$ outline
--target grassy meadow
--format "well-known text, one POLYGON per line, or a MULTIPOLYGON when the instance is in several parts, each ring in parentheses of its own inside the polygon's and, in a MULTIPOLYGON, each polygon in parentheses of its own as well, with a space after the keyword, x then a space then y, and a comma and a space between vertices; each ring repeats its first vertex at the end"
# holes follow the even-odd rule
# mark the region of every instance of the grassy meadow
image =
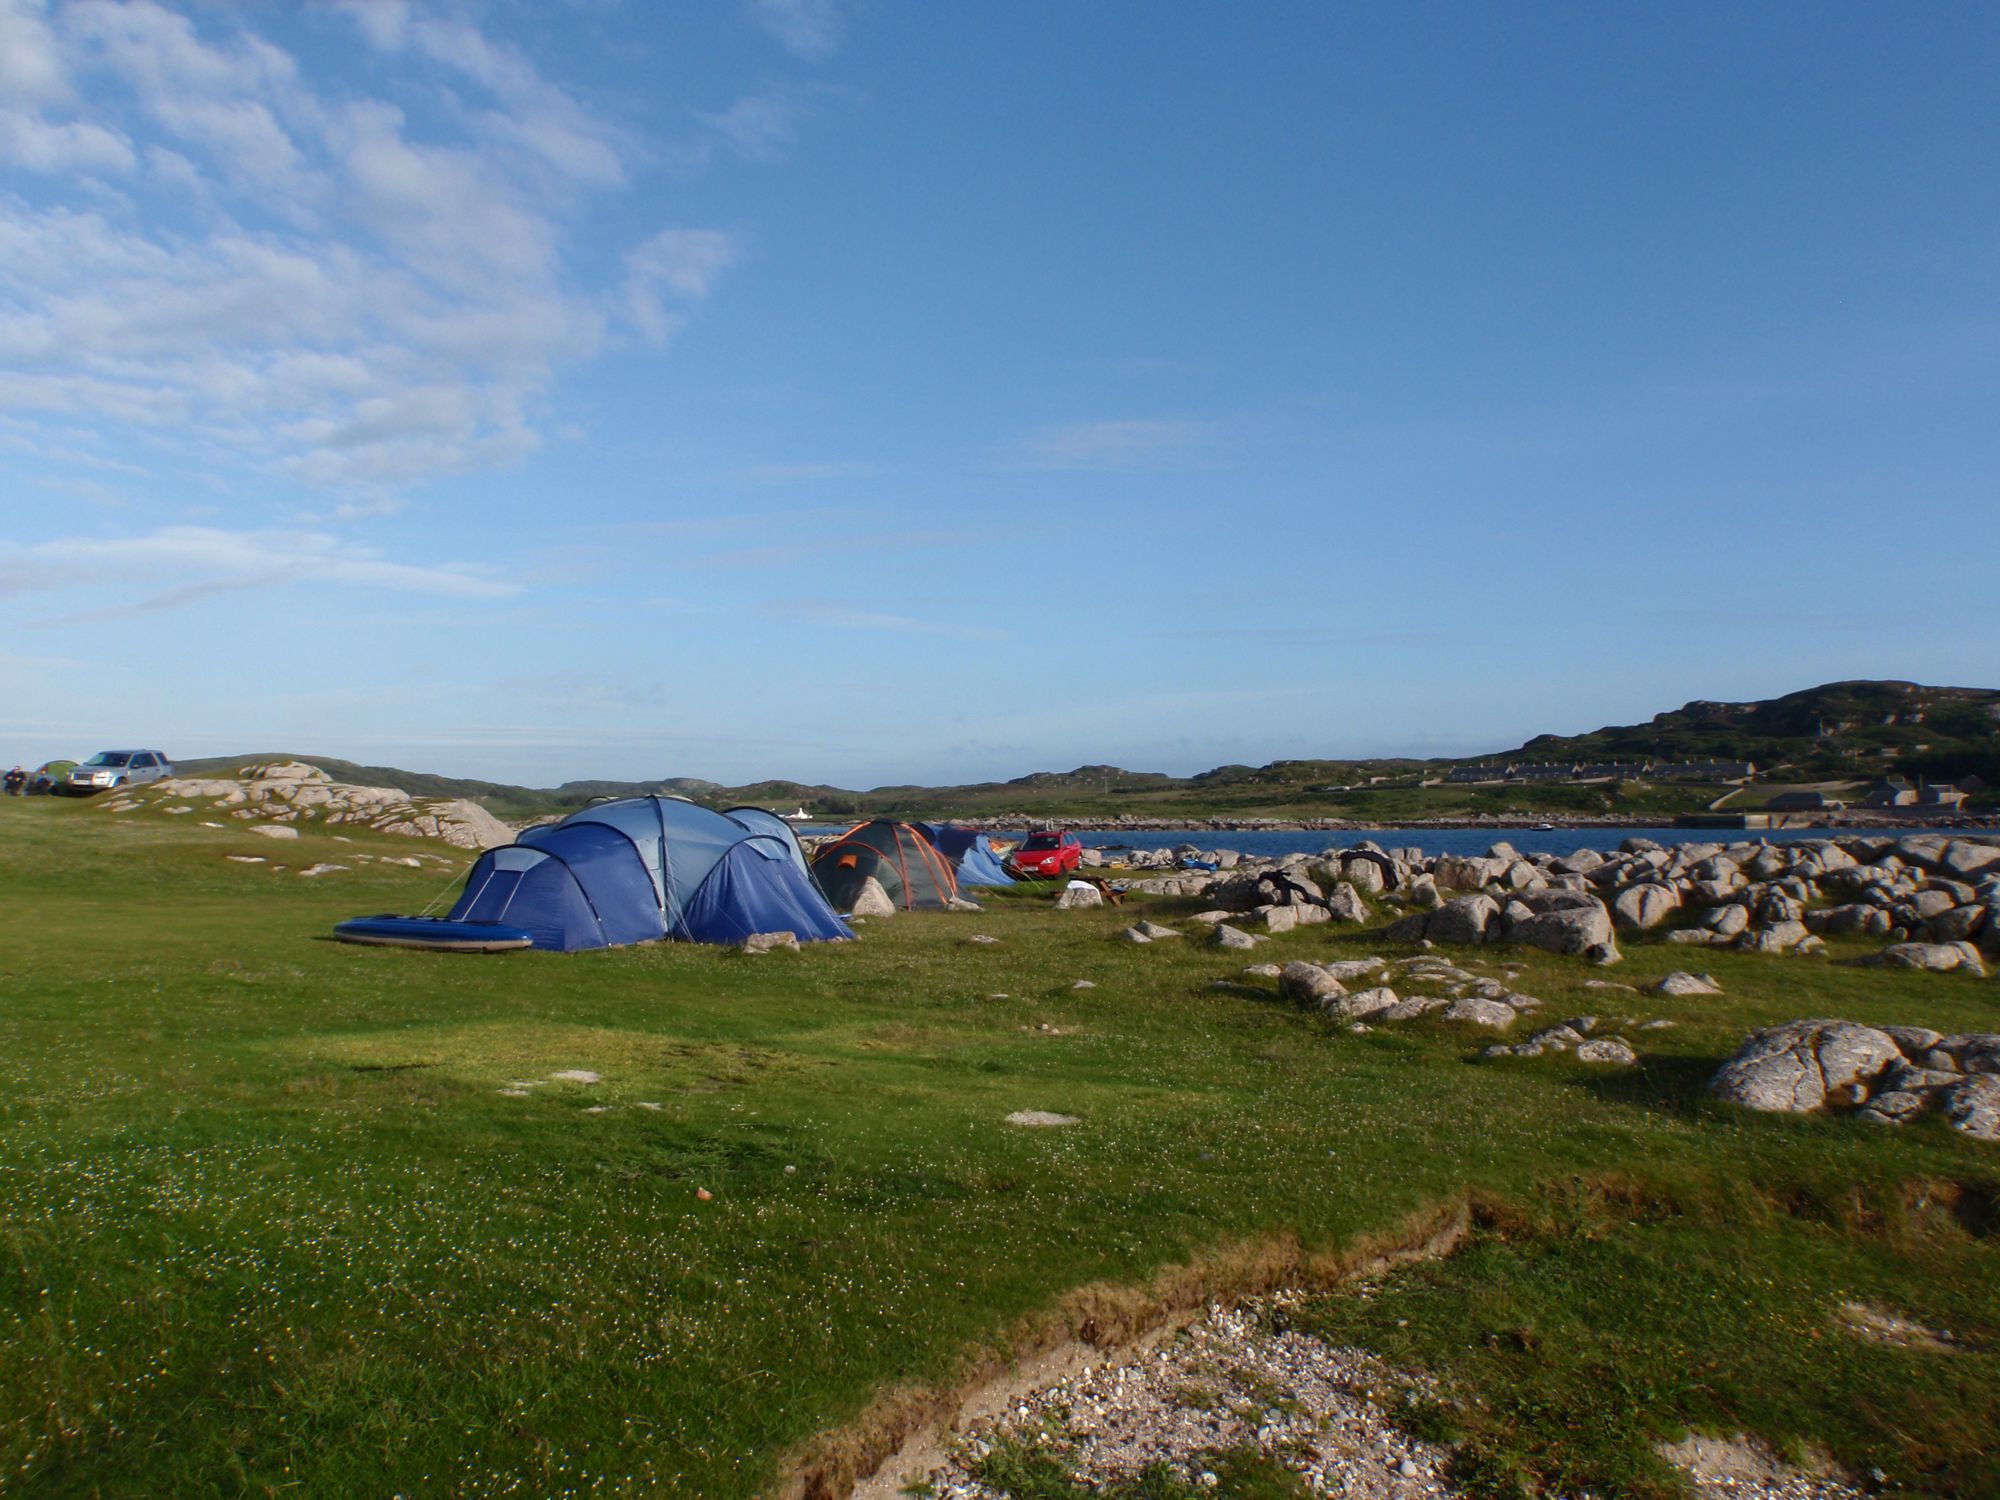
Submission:
MULTIPOLYGON (((1176 1267, 1209 1266, 1197 1290, 1298 1275, 1469 1206, 1474 1229, 1456 1256, 1391 1274, 1367 1297, 1334 1291, 1306 1312, 1326 1332, 1437 1372, 1457 1396, 1410 1419, 1462 1437, 1465 1482, 1497 1495, 1546 1481, 1568 1492, 1675 1494, 1650 1445, 1691 1425, 1820 1448, 1893 1494, 2000 1494, 1991 1434, 2000 1422, 2000 1153, 1928 1120, 1905 1131, 1740 1113, 1706 1101, 1701 1086, 1749 1027, 1810 1015, 2000 1031, 2000 984, 1633 943, 1616 971, 1509 949, 1463 953, 1549 1002, 1541 1014, 1672 1019, 1672 1029, 1631 1032, 1642 1066, 1608 1074, 1564 1058, 1479 1060, 1492 1035, 1425 1021, 1354 1036, 1239 978, 1243 958, 1183 943, 1117 942, 1136 910, 1170 923, 1192 902, 1059 914, 1037 893, 1002 894, 980 914, 916 914, 867 925, 860 941, 762 957, 677 945, 569 955, 450 956, 344 946, 328 935, 343 916, 423 908, 453 875, 379 862, 442 847, 363 833, 285 841, 76 801, 1 800, 0 827, 0 1494, 763 1495, 894 1391, 946 1388, 1056 1307, 1095 1307, 1109 1328, 1121 1289, 1173 1286, 1176 1267), (1952 1331, 1965 1347, 1945 1354, 1882 1347, 1843 1330, 1837 1308, 1858 1299, 1952 1331), (1715 972, 1727 995, 1679 1001, 1584 987, 1594 977, 1642 985, 1679 966, 1715 972), (1026 1130, 1003 1123, 1024 1108, 1079 1116, 1070 1128, 1026 1130), (312 880, 296 871, 322 860, 353 866, 312 880)), ((1272 939, 1256 959, 1396 954, 1362 933, 1318 927, 1272 939)))

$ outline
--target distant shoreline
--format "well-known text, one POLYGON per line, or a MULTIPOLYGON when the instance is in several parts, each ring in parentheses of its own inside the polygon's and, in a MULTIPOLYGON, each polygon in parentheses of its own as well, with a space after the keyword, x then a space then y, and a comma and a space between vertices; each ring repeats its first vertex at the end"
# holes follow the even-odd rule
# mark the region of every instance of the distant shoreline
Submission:
MULTIPOLYGON (((1378 821, 1343 819, 1200 818, 1157 818, 1124 815, 1115 820, 1068 820, 1039 817, 972 817, 952 820, 956 825, 987 832, 1061 827, 1091 833, 1187 831, 1202 832, 1328 832, 1478 829, 1501 831, 1533 831, 1546 825, 1553 830, 1671 826, 1671 819, 1655 821, 1628 813, 1624 815, 1555 815, 1530 821, 1517 817, 1486 816, 1378 821)), ((1847 816, 1835 821, 1785 821, 1780 827, 1787 832, 1821 828, 1830 836, 1843 833, 1936 830, 1995 831, 2000 821, 1960 815, 1927 818, 1847 816)), ((1719 825, 1705 830, 1720 836, 1732 834, 1750 836, 1770 830, 1719 825)), ((1697 825, 1685 831, 1705 831, 1697 825)))

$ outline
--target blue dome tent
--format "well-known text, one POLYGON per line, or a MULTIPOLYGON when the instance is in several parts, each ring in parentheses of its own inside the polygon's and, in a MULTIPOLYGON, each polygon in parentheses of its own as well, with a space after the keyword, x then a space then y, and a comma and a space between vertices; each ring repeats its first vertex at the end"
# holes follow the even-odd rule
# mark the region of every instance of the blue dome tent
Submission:
POLYGON ((960 886, 1006 886, 1016 883, 1005 871, 999 858, 985 833, 954 825, 917 824, 918 828, 950 863, 960 886))
POLYGON ((695 942, 736 943, 755 933, 789 929, 804 941, 851 937, 812 879, 794 835, 769 830, 759 819, 724 815, 675 798, 648 796, 595 805, 556 824, 530 828, 513 844, 488 851, 474 864, 462 895, 446 919, 418 928, 407 918, 366 918, 339 925, 335 935, 355 941, 429 947, 468 947, 473 939, 503 932, 527 939, 514 945, 563 952, 669 938, 695 942))

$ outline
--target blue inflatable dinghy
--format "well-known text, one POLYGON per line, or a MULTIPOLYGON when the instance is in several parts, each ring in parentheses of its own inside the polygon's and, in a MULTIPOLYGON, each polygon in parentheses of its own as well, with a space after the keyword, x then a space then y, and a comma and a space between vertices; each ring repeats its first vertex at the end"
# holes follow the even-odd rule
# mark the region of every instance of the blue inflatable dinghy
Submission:
POLYGON ((533 944, 532 935, 524 929, 498 923, 386 914, 347 920, 337 924, 333 932, 339 940, 361 944, 404 947, 443 951, 485 953, 527 948, 533 944))

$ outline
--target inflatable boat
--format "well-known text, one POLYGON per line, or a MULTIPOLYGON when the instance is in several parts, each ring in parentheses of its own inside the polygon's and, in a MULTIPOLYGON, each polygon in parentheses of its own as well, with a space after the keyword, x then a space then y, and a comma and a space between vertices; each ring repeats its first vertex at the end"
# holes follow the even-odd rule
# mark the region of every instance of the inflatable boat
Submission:
POLYGON ((339 940, 361 944, 459 952, 484 953, 523 949, 532 946, 533 938, 527 930, 498 923, 386 914, 346 920, 336 925, 333 933, 339 940))

